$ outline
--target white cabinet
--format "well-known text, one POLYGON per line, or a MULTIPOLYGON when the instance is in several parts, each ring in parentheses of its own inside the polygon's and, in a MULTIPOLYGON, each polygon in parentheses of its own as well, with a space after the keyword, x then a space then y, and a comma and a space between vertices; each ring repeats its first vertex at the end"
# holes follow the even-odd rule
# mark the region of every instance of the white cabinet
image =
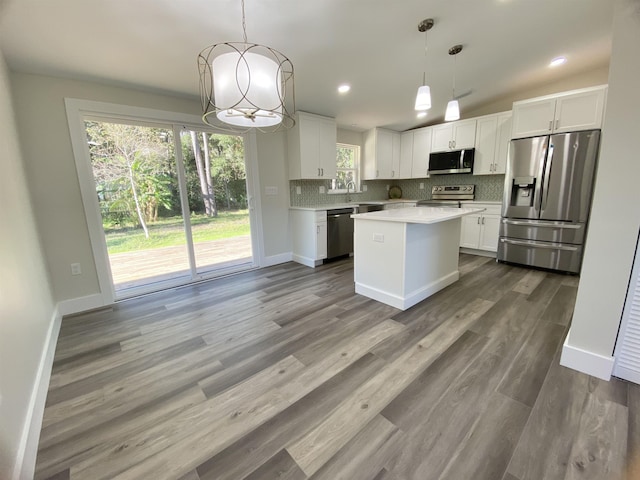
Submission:
POLYGON ((467 215, 462 218, 460 241, 460 247, 470 249, 491 252, 496 252, 498 244, 501 206, 496 204, 484 204, 476 202, 467 205, 479 208, 485 208, 485 211, 478 214, 467 215))
POLYGON ((505 174, 511 130, 511 112, 504 112, 502 113, 484 116, 477 119, 477 123, 475 143, 475 152, 473 173, 478 175, 487 174, 505 174))
POLYGON ((401 140, 400 133, 379 128, 375 128, 366 132, 364 136, 364 164, 363 179, 367 180, 376 179, 395 179, 400 178, 400 170, 401 140))
POLYGON ((607 86, 599 86, 521 101, 513 103, 513 119, 512 138, 520 138, 557 133, 596 129, 601 129, 607 90, 607 86))
POLYGON ((405 132, 401 134, 401 159, 400 164, 401 178, 428 178, 428 169, 429 155, 431 151, 431 141, 432 129, 428 127, 418 129, 405 132), (405 176, 408 172, 409 177, 405 176))
POLYGON ((296 125, 287 133, 288 143, 289 165, 289 179, 330 179, 335 177, 337 172, 336 161, 336 145, 337 127, 334 119, 298 111, 296 115, 296 125))
POLYGON ((474 148, 476 131, 476 119, 465 120, 442 124, 432 127, 432 141, 431 152, 437 152, 474 148))
POLYGON ((292 232, 293 254, 293 260, 307 266, 314 267, 322 263, 322 260, 327 257, 327 214, 326 210, 320 211, 308 210, 290 209, 290 216, 292 232))

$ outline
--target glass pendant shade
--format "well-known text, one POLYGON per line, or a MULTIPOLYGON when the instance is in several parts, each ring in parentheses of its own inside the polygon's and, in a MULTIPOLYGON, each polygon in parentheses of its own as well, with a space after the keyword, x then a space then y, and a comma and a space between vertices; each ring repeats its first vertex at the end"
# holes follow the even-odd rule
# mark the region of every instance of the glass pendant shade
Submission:
POLYGON ((460 119, 460 113, 459 104, 457 100, 452 100, 448 102, 445 114, 444 121, 452 121, 460 119))
POLYGON ((416 98, 415 107, 415 111, 423 111, 427 110, 431 108, 431 101, 430 86, 424 85, 419 87, 416 98))
POLYGON ((245 50, 241 52, 235 51, 217 56, 212 62, 213 92, 217 109, 216 117, 223 122, 242 127, 267 127, 276 125, 282 122, 282 114, 281 69, 278 63, 268 57, 245 50))

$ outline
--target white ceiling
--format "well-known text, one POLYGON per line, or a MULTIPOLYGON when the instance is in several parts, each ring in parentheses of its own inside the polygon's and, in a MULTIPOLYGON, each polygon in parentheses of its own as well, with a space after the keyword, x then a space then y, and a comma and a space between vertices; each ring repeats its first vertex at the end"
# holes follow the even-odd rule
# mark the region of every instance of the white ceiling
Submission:
MULTIPOLYGON (((459 101, 463 113, 504 95, 609 64, 613 2, 609 0, 245 0, 248 40, 278 49, 294 63, 297 109, 334 117, 339 125, 359 129, 381 126, 402 130, 442 119, 451 91, 453 60, 447 53, 451 46, 462 43, 464 50, 457 56, 456 93, 473 92, 459 101), (434 102, 426 121, 416 119, 413 105, 424 67, 424 34, 417 31, 418 22, 431 16, 436 22, 428 35, 427 76, 434 102), (551 59, 561 54, 569 58, 566 65, 553 69, 546 67, 551 59), (341 96, 335 90, 342 81, 353 85, 350 93, 341 96)), ((242 40, 240 0, 0 0, 0 44, 11 70, 91 80, 198 98, 197 53, 212 43, 242 40)))

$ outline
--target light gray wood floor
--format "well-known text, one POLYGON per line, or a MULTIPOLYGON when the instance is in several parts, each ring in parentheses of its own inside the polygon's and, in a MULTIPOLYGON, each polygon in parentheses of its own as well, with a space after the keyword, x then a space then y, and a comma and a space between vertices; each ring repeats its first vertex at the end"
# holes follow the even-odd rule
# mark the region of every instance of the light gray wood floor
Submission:
POLYGON ((605 382, 559 366, 560 349, 570 321, 577 288, 577 278, 504 265, 483 257, 460 255, 461 280, 404 313, 354 293, 352 260, 344 260, 313 269, 290 263, 124 302, 107 309, 64 319, 57 348, 37 458, 37 479, 237 479, 456 480, 631 479, 640 436, 640 389, 617 380, 605 382))

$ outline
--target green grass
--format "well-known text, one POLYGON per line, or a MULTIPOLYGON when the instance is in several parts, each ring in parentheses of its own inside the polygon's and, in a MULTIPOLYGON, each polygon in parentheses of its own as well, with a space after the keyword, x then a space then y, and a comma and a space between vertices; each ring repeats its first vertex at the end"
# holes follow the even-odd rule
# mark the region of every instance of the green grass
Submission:
MULTIPOLYGON (((140 228, 105 228, 106 240, 109 254, 119 253, 182 245, 186 244, 183 221, 180 216, 161 219, 157 222, 148 224, 149 238, 145 238, 144 231, 140 228)), ((196 214, 191 217, 192 232, 194 243, 215 240, 250 234, 249 215, 247 210, 237 210, 239 211, 219 212, 218 217, 211 218, 204 215, 196 214)))

